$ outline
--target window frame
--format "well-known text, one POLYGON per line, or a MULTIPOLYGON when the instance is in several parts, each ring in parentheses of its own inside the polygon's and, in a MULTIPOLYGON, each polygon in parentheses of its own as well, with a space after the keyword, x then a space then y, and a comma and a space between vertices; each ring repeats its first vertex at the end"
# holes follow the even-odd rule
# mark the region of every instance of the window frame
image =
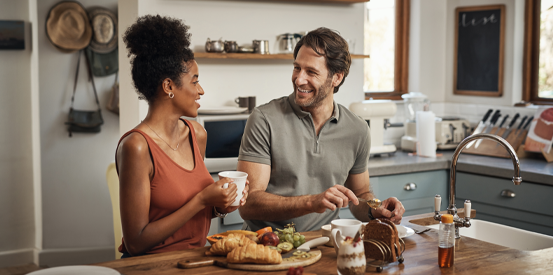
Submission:
POLYGON ((549 104, 553 104, 553 99, 539 98, 538 84, 539 62, 540 27, 541 7, 541 0, 525 0, 525 24, 523 62, 523 100, 529 102, 539 105, 549 104))
POLYGON ((401 95, 408 93, 409 41, 410 0, 395 0, 395 39, 394 46, 395 44, 394 52, 395 50, 394 59, 394 90, 389 92, 365 92, 365 99, 383 99, 402 100, 401 95))

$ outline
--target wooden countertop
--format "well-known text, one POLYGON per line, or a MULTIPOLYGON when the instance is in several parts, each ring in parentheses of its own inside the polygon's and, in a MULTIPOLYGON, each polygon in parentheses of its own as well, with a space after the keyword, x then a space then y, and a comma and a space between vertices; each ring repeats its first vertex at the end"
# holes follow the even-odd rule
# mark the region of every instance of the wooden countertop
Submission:
MULTIPOLYGON (((432 230, 422 234, 415 234, 403 239, 406 245, 406 249, 403 255, 405 260, 402 264, 394 263, 384 268, 381 274, 536 274, 551 274, 553 270, 553 248, 534 251, 521 251, 492 244, 467 237, 461 237, 456 243, 455 265, 451 268, 439 268, 437 262, 437 254, 438 234, 437 230, 432 230)), ((214 266, 202 267, 194 269, 179 269, 176 264, 182 260, 202 257, 207 247, 188 250, 116 260, 97 264, 96 265, 113 268, 125 275, 144 274, 222 274, 226 275, 235 274, 286 274, 287 271, 255 272, 227 269, 214 266)), ((336 254, 333 247, 321 246, 315 249, 322 250, 322 258, 316 263, 304 268, 304 274, 337 274, 336 263, 336 254)), ((420 221, 432 216, 432 213, 419 215, 404 217, 402 225, 416 229, 425 229, 420 221), (414 221, 419 224, 410 223, 414 221)), ((318 230, 303 233, 308 240, 322 236, 322 231, 318 230)), ((375 268, 368 268, 367 273, 377 273, 375 268)))

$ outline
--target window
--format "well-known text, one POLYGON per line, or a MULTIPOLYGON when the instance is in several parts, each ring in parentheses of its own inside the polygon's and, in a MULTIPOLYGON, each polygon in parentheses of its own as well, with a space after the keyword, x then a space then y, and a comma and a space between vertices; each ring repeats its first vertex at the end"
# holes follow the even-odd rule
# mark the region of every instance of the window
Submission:
POLYGON ((523 99, 537 104, 553 104, 553 0, 526 0, 525 29, 524 57, 523 66, 523 99))
POLYGON ((363 62, 365 71, 364 82, 365 98, 384 99, 401 99, 402 94, 407 93, 408 75, 409 21, 409 14, 410 0, 398 0, 394 1, 386 0, 372 0, 366 3, 365 31, 364 40, 365 53, 371 56, 363 62))

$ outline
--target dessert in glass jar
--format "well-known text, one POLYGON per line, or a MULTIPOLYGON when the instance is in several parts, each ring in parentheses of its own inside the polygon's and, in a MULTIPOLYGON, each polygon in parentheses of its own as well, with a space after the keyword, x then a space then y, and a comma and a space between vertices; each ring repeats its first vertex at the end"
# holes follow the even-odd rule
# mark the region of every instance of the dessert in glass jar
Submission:
POLYGON ((352 275, 365 274, 366 266, 366 260, 364 252, 364 246, 362 240, 359 238, 355 239, 350 237, 346 237, 346 238, 340 245, 338 254, 337 259, 337 268, 338 274, 343 275, 352 275))

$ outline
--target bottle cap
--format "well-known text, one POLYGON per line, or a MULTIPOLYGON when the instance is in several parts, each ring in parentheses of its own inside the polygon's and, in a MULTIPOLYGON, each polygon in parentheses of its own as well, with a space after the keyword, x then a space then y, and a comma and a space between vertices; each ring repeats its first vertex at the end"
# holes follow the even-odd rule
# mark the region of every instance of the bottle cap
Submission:
POLYGON ((441 222, 444 223, 453 223, 453 216, 450 214, 443 214, 441 218, 441 222))

